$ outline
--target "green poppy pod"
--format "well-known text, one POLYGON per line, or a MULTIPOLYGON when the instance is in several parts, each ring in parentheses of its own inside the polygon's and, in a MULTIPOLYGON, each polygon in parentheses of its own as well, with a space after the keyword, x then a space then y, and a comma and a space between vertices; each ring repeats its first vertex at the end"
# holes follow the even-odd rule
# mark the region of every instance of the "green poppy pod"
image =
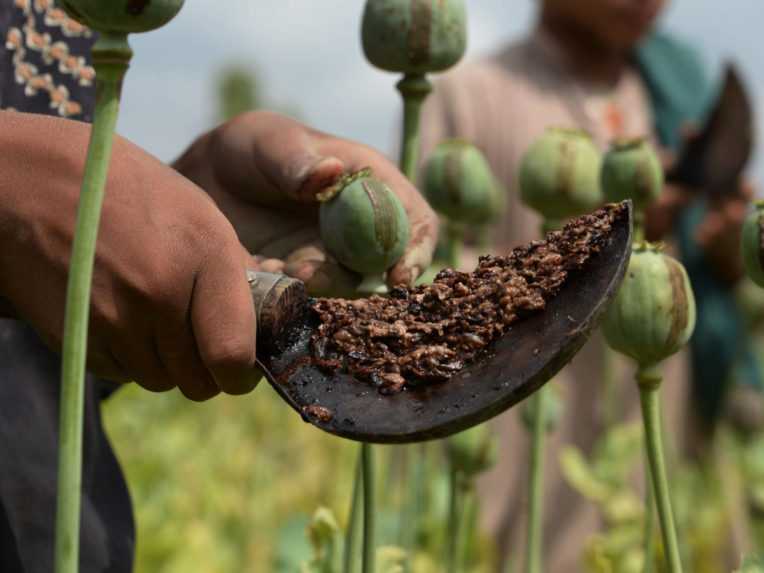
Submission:
POLYGON ((603 330, 608 343, 613 349, 634 359, 641 368, 650 368, 676 352, 687 343, 694 329, 696 316, 694 296, 686 271, 680 263, 654 246, 644 243, 634 248, 624 280, 615 299, 607 310, 603 323, 603 330))
POLYGON ((519 176, 520 191, 522 200, 549 221, 557 221, 580 215, 591 211, 598 207, 603 201, 600 183, 601 153, 587 133, 583 131, 571 129, 549 128, 541 137, 532 144, 525 154, 521 162, 519 176))
POLYGON ((328 251, 342 264, 352 270, 364 275, 380 275, 395 264, 403 254, 409 240, 409 221, 403 205, 395 194, 382 182, 372 177, 369 170, 364 170, 344 178, 330 191, 319 198, 322 202, 319 213, 321 237, 328 251))
POLYGON ((631 199, 636 210, 641 211, 658 198, 662 192, 664 181, 664 175, 660 160, 653 146, 645 138, 619 140, 613 143, 603 160, 601 176, 601 185, 607 202, 620 202, 627 199, 631 199))
POLYGON ((451 436, 446 442, 446 449, 451 465, 466 476, 471 477, 488 470, 495 465, 497 457, 497 441, 488 424, 481 424, 451 436))
POLYGON ((487 161, 481 152, 473 145, 463 140, 450 140, 438 145, 428 160, 425 170, 425 196, 433 208, 454 222, 470 224, 486 224, 496 219, 501 200, 495 178, 487 161))
POLYGON ((764 243, 762 243, 762 225, 764 225, 764 201, 757 201, 754 205, 752 212, 747 216, 743 225, 741 241, 741 248, 745 270, 750 279, 759 286, 764 288, 764 243))
POLYGON ((97 31, 113 33, 138 33, 150 31, 163 26, 176 16, 184 4, 184 0, 62 0, 62 6, 69 15, 83 24, 97 31))
POLYGON ((371 64, 384 70, 408 74, 423 74, 445 70, 453 66, 462 58, 466 49, 467 22, 464 0, 367 0, 362 23, 362 43, 365 55, 371 64))

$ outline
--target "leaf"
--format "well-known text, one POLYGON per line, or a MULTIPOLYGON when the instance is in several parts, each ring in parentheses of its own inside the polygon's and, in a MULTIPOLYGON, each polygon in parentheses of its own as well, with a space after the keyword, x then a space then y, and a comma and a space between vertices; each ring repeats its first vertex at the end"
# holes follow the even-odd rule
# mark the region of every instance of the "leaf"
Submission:
POLYGON ((274 560, 273 569, 274 573, 298 573, 301 569, 301 565, 310 559, 312 554, 311 546, 305 535, 305 531, 310 522, 308 516, 300 515, 289 519, 279 531, 274 560))
POLYGON ((565 447, 560 455, 560 465, 563 474, 570 484, 585 497, 596 502, 605 502, 611 494, 611 490, 607 484, 601 482, 594 473, 581 452, 576 447, 565 447))
POLYGON ((750 555, 745 557, 742 564, 740 569, 734 573, 764 573, 764 556, 760 555, 750 555))

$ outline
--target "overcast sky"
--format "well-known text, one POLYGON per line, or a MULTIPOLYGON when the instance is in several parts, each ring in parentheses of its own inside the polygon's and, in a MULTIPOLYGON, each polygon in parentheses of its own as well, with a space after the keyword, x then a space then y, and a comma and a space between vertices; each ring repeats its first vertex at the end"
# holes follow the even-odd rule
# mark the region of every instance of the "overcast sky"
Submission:
MULTIPOLYGON (((358 38, 363 0, 187 0, 183 11, 170 25, 154 33, 132 37, 136 55, 128 77, 119 132, 166 160, 172 160, 194 137, 215 123, 215 77, 220 68, 235 61, 251 67, 257 74, 268 104, 298 109, 304 121, 317 128, 368 143, 387 153, 391 147, 400 113, 400 102, 394 88, 396 76, 372 69, 364 59, 358 38)), ((761 30, 764 14, 763 0, 675 0, 663 19, 663 25, 697 45, 715 72, 723 59, 732 58, 740 63, 759 106, 759 132, 764 134, 764 41, 761 30)), ((533 21, 534 0, 468 0, 470 31, 468 58, 489 52, 526 31, 533 21)), ((764 155, 758 151, 754 171, 759 186, 764 186, 764 155)))

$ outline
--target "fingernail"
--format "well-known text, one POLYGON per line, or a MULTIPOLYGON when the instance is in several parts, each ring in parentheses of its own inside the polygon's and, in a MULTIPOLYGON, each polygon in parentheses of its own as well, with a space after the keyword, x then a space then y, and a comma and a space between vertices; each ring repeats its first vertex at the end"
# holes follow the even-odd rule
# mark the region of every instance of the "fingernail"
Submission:
POLYGON ((413 286, 421 274, 421 270, 419 266, 415 266, 411 268, 411 270, 409 284, 409 286, 413 286))

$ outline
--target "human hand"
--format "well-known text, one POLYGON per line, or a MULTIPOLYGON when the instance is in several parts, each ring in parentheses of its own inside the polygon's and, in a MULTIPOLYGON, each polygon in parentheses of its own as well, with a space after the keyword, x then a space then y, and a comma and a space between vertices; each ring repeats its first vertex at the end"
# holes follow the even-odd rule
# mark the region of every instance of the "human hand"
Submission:
POLYGON ((396 193, 406 210, 411 227, 410 242, 401 260, 388 271, 388 284, 410 284, 429 266, 437 237, 437 218, 420 194, 392 163, 371 148, 315 131, 287 117, 270 112, 260 111, 243 114, 199 138, 175 164, 176 169, 208 192, 234 226, 242 243, 252 252, 263 256, 259 263, 265 271, 281 271, 304 281, 310 292, 317 295, 351 295, 360 281, 360 276, 341 266, 327 254, 319 237, 317 193, 332 185, 342 174, 368 167, 396 193))
POLYGON ((656 201, 650 204, 645 210, 644 225, 645 239, 652 242, 657 242, 665 239, 673 230, 675 220, 679 213, 697 196, 693 192, 679 185, 665 184, 663 191, 656 201))
MULTIPOLYGON (((92 373, 117 381, 134 381, 154 392, 178 387, 191 400, 205 400, 221 392, 240 394, 252 390, 260 378, 255 366, 255 316, 245 270, 256 265, 237 238, 233 227, 205 193, 180 175, 124 139, 116 138, 103 207, 93 278, 87 365, 92 373)), ((16 315, 30 323, 53 350, 61 349, 66 286, 76 210, 90 128, 83 123, 17 113, 0 111, 0 260, 0 296, 10 302, 16 315)))
POLYGON ((729 283, 734 283, 743 276, 743 267, 740 249, 741 234, 749 203, 755 195, 753 187, 750 183, 742 181, 736 192, 709 201, 706 214, 704 219, 695 231, 695 239, 702 248, 707 259, 712 266, 718 277, 729 283))

